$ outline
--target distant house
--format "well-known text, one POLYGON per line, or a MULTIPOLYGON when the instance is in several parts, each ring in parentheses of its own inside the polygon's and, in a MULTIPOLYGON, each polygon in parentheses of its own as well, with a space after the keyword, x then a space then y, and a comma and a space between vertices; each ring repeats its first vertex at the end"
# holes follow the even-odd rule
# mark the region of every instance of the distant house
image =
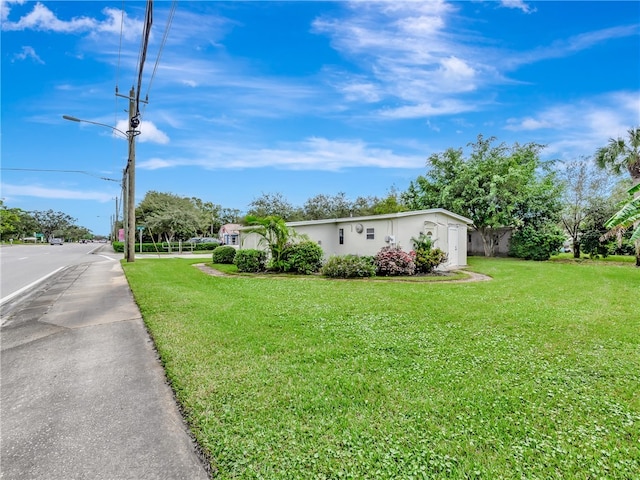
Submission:
MULTIPOLYGON (((467 264, 467 230, 473 221, 442 208, 380 215, 308 221, 289 222, 286 224, 297 233, 306 235, 322 247, 325 256, 354 254, 372 256, 385 246, 399 246, 407 252, 413 249, 412 238, 417 238, 422 233, 432 238, 434 246, 446 252, 448 256, 447 266, 463 266, 467 264)), ((241 248, 264 248, 259 245, 259 237, 254 233, 242 233, 247 227, 240 227, 241 248)))
POLYGON ((225 224, 220 228, 219 233, 219 238, 223 245, 239 245, 239 241, 240 235, 239 230, 242 226, 238 224, 225 224))

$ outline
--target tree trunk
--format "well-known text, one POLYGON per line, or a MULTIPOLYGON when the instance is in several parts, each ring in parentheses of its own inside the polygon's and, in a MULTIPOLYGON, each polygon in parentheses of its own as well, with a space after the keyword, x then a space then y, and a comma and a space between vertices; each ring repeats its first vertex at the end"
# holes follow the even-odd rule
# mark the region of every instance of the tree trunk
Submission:
POLYGON ((494 257, 494 237, 491 229, 479 229, 478 231, 480 234, 482 239, 484 252, 485 257, 494 257))
POLYGON ((580 258, 581 253, 580 248, 580 242, 578 241, 574 241, 573 244, 573 258, 577 258, 576 259, 580 258))

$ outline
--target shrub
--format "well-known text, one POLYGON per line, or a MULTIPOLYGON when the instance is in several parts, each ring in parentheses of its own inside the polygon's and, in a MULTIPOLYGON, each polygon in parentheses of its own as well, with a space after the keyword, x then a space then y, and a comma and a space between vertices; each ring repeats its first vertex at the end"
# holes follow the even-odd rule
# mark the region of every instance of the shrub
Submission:
POLYGON ((348 255, 344 256, 331 256, 322 268, 321 273, 326 276, 333 278, 352 278, 373 277, 376 273, 376 267, 372 257, 362 257, 354 255, 348 255))
POLYGON ((409 253, 403 251, 400 247, 388 246, 389 247, 384 247, 375 255, 375 263, 378 275, 388 276, 413 275, 415 272, 416 267, 412 257, 409 253))
POLYGON ((213 250, 212 257, 212 262, 215 264, 233 264, 236 253, 236 249, 231 246, 218 246, 213 250))
POLYGON ((509 254, 512 256, 529 260, 543 261, 549 260, 550 256, 558 251, 564 243, 565 238, 559 228, 552 226, 536 228, 532 226, 525 226, 513 234, 509 254))
POLYGON ((602 242, 600 239, 602 235, 602 232, 595 230, 589 230, 584 232, 583 232, 580 238, 580 245, 582 253, 588 254, 590 258, 596 258, 602 256, 606 258, 609 254, 609 242, 602 242))
POLYGON ((432 238, 421 233, 419 237, 411 239, 415 249, 412 253, 414 262, 416 267, 416 272, 421 273, 430 273, 435 268, 447 260, 447 254, 439 248, 432 248, 433 244, 432 238))
POLYGON ((236 252, 233 262, 238 268, 239 272, 257 273, 265 270, 266 260, 266 252, 261 250, 251 249, 241 249, 236 252))
POLYGON ((416 272, 423 273, 428 273, 432 272, 434 268, 446 262, 447 258, 447 254, 439 248, 431 248, 427 250, 419 249, 414 252, 414 261, 416 268, 416 272))
POLYGON ((303 241, 299 243, 287 245, 282 254, 283 270, 287 272, 292 272, 304 274, 311 274, 319 271, 322 266, 323 254, 322 248, 316 243, 312 241, 303 241))

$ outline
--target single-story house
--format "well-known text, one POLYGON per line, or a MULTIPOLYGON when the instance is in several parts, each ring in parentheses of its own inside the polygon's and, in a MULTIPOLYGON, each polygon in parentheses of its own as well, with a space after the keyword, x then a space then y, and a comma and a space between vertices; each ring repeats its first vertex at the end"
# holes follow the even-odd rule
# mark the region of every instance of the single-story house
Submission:
MULTIPOLYGON (((321 246, 327 258, 333 255, 342 255, 353 254, 367 256, 374 255, 384 246, 398 246, 410 252, 413 248, 412 238, 417 238, 422 233, 433 238, 433 246, 441 249, 448 254, 447 266, 465 266, 467 262, 467 229, 473 222, 469 219, 444 209, 422 210, 379 215, 307 221, 288 222, 287 225, 298 234, 307 236, 321 246)), ((244 234, 243 230, 251 227, 242 227, 240 231, 241 239, 240 248, 261 248, 259 244, 260 237, 254 233, 244 234)))
POLYGON ((218 234, 219 238, 223 245, 239 245, 239 230, 242 226, 238 224, 226 224, 221 226, 218 234))

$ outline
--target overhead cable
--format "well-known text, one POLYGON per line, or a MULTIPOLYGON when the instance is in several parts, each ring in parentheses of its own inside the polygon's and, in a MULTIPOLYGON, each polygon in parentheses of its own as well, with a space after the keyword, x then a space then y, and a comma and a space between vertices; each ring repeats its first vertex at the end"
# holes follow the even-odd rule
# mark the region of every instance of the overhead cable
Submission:
POLYGON ((173 0, 168 16, 167 22, 165 28, 162 39, 156 59, 152 73, 147 90, 146 97, 148 97, 152 84, 160 62, 161 56, 165 46, 171 27, 177 4, 177 0, 173 0))

